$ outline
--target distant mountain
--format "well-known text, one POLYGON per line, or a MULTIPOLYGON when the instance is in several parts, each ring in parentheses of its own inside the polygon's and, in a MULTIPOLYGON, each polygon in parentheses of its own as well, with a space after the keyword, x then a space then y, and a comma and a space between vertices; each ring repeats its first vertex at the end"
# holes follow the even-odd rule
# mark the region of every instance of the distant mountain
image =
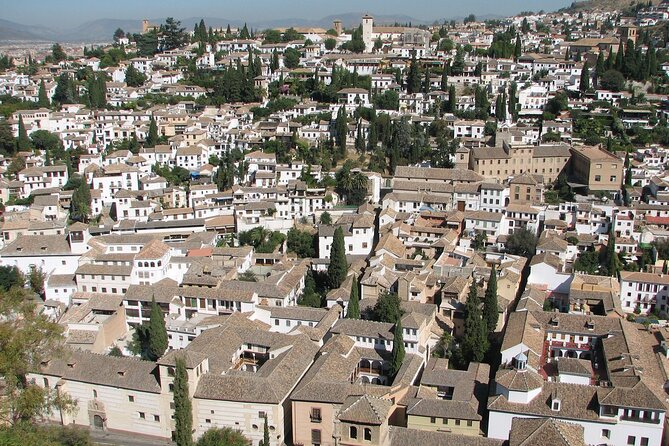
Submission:
POLYGON ((28 40, 32 41, 49 40, 53 40, 57 34, 54 30, 45 27, 37 26, 29 26, 2 19, 0 19, 0 41, 19 40, 28 40))
POLYGON ((99 19, 92 21, 86 22, 73 29, 60 33, 57 38, 61 41, 80 41, 84 42, 111 41, 114 33, 119 28, 123 29, 126 33, 139 33, 141 30, 141 20, 107 19, 99 19))
MULTIPOLYGON (((141 31, 141 20, 107 19, 100 19, 86 22, 73 28, 64 30, 54 30, 46 27, 36 26, 28 26, 5 20, 0 19, 0 41, 50 41, 73 42, 109 42, 117 28, 121 28, 127 33, 137 33, 141 31)), ((345 28, 358 27, 364 12, 349 12, 316 19, 287 18, 244 22, 244 20, 212 17, 204 17, 206 26, 216 28, 224 28, 229 24, 234 27, 239 27, 246 23, 251 29, 258 30, 282 27, 311 27, 327 29, 331 28, 335 19, 341 20, 345 28)), ((418 25, 431 24, 435 21, 426 22, 406 15, 396 14, 372 14, 377 25, 391 25, 395 23, 418 25)), ((190 31, 201 20, 199 16, 184 19, 180 19, 183 27, 190 31)), ((502 17, 495 15, 479 16, 479 20, 493 19, 502 17)), ((148 20, 155 24, 163 23, 165 18, 156 18, 148 20)), ((445 19, 440 19, 436 21, 440 23, 445 19)))

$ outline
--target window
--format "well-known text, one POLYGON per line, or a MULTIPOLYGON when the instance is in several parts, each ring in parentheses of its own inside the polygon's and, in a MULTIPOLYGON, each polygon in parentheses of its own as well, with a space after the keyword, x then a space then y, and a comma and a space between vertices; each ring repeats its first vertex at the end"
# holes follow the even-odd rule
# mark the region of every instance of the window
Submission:
POLYGON ((612 182, 615 182, 617 179, 616 175, 612 175, 610 178, 611 183, 612 182))
POLYGON ((602 429, 602 431, 601 435, 603 438, 610 439, 611 431, 608 429, 602 429))
POLYGON ((128 401, 130 402, 134 402, 134 396, 132 395, 128 395, 128 401))
POLYGON ((94 388, 92 392, 93 393, 93 397, 96 398, 98 397, 98 394, 96 390, 94 388))
POLYGON ((372 441, 372 432, 370 428, 364 428, 364 440, 367 441, 372 441))
POLYGON ((635 445, 636 441, 636 437, 631 435, 627 437, 627 445, 635 445))
POLYGON ((154 415, 153 418, 154 416, 154 421, 156 422, 160 422, 160 418, 159 415, 154 415))
POLYGON ((145 419, 145 413, 143 412, 139 412, 139 418, 141 419, 145 419))
POLYGON ((435 417, 431 417, 430 422, 432 423, 430 424, 434 424, 436 423, 436 419, 435 417))
POLYGON ((259 411, 258 414, 259 419, 264 420, 266 417, 266 412, 262 411, 259 411))
POLYGON ((350 426, 349 431, 349 438, 352 439, 357 439, 358 434, 357 431, 357 427, 353 426, 350 426))
POLYGON ((321 442, 321 430, 317 429, 312 429, 311 434, 311 443, 315 446, 320 446, 321 442))
POLYGON ((318 423, 320 423, 322 420, 321 413, 321 409, 319 408, 312 408, 311 411, 311 422, 318 423))
POLYGON ((641 437, 640 442, 640 446, 648 446, 649 444, 649 438, 645 437, 641 437))
POLYGON ((455 419, 455 424, 456 426, 460 426, 461 422, 461 420, 459 419, 455 419))
POLYGON ((602 181, 601 180, 601 175, 596 175, 595 177, 595 181, 598 182, 602 181))

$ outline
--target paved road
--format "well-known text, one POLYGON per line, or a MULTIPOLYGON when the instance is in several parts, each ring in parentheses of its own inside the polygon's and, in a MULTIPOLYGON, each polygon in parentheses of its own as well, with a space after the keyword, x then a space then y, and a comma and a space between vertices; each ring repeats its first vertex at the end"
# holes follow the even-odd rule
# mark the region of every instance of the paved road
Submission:
POLYGON ((105 431, 91 430, 90 432, 92 441, 101 446, 174 446, 174 443, 168 441, 149 438, 139 435, 131 435, 105 431))

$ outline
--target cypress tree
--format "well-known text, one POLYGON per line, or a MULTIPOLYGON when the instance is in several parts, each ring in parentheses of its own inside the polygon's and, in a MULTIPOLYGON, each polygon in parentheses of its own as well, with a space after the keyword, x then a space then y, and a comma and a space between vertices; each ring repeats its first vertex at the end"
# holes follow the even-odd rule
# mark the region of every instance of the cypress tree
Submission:
POLYGON ((407 77, 407 93, 411 94, 419 92, 420 88, 420 74, 418 64, 416 58, 416 52, 414 51, 412 55, 412 59, 407 77))
POLYGON ((405 351, 403 339, 403 330, 401 322, 401 318, 398 318, 397 322, 395 323, 391 365, 391 372, 394 377, 397 374, 401 367, 405 356, 405 351))
POLYGON ((176 361, 173 396, 174 402, 175 436, 175 441, 177 446, 190 446, 193 444, 192 437, 192 427, 193 423, 192 416, 192 405, 190 397, 187 371, 185 361, 181 356, 176 361))
POLYGON ((440 89, 445 92, 447 91, 448 85, 448 75, 446 67, 445 66, 442 72, 440 89))
POLYGON ((423 91, 424 95, 429 93, 431 89, 430 80, 430 74, 429 67, 426 67, 425 70, 424 82, 423 87, 423 91))
POLYGON ((499 315, 499 311, 497 295, 497 283, 496 268, 493 264, 490 274, 485 294, 483 314, 483 318, 487 327, 488 334, 495 331, 497 324, 499 315))
POLYGON ((31 143, 29 138, 21 115, 19 115, 18 134, 18 139, 17 146, 19 151, 28 151, 31 147, 31 143))
POLYGON ((263 435, 262 446, 270 446, 270 437, 268 423, 268 419, 267 415, 265 415, 264 420, 264 426, 263 435))
POLYGON ((279 69, 279 56, 277 51, 276 48, 273 52, 272 57, 270 64, 270 69, 273 73, 274 72, 279 69))
POLYGON ((603 52, 600 52, 596 63, 595 74, 598 79, 606 70, 606 63, 603 52))
POLYGON ((455 87, 456 86, 452 85, 449 88, 449 92, 448 107, 447 111, 453 113, 455 112, 456 108, 456 92, 455 87))
POLYGON ((333 242, 330 255, 330 261, 327 273, 328 279, 328 283, 331 289, 339 288, 346 277, 348 266, 345 253, 344 234, 341 226, 337 226, 334 233, 333 242))
POLYGON ((43 79, 40 83, 38 95, 38 106, 47 108, 50 106, 50 102, 46 92, 46 89, 44 80, 43 79))
POLYGON ((579 89, 582 93, 583 92, 587 91, 590 87, 590 79, 588 62, 586 61, 583 66, 580 79, 580 84, 579 89))
POLYGON ((489 346, 487 335, 486 326, 482 318, 476 283, 472 282, 465 305, 465 319, 464 336, 462 342, 462 355, 465 363, 482 361, 489 346))
POLYGON ((163 313, 153 297, 152 300, 148 332, 148 336, 149 340, 148 345, 148 356, 150 360, 155 361, 163 355, 168 346, 168 340, 163 313))
POLYGON ((622 72, 624 67, 624 52, 625 48, 623 43, 621 42, 619 46, 619 50, 616 54, 615 65, 615 69, 622 72))
POLYGON ((606 60, 604 72, 610 69, 615 68, 615 63, 616 55, 612 50, 609 50, 608 56, 606 60))
POLYGON ((359 296, 359 283, 357 277, 354 276, 350 294, 349 302, 346 317, 350 319, 360 319, 359 296))
POLYGON ((369 129, 367 143, 367 147, 370 152, 373 152, 376 148, 378 144, 377 118, 375 109, 372 109, 371 112, 369 124, 369 129))
POLYGON ((610 231, 606 249, 606 263, 608 270, 609 276, 617 277, 618 273, 620 269, 620 264, 617 253, 615 251, 615 234, 612 227, 610 231))
POLYGON ((518 59, 522 54, 522 44, 520 36, 521 35, 517 35, 517 38, 515 44, 514 52, 514 56, 515 60, 519 60, 518 59))
POLYGON ((158 133, 157 124, 153 116, 150 121, 149 130, 146 138, 144 146, 147 147, 155 147, 158 141, 158 133))
POLYGON ((335 137, 339 151, 340 156, 343 158, 346 156, 346 149, 348 128, 348 124, 345 107, 342 105, 339 109, 337 115, 335 123, 335 137))

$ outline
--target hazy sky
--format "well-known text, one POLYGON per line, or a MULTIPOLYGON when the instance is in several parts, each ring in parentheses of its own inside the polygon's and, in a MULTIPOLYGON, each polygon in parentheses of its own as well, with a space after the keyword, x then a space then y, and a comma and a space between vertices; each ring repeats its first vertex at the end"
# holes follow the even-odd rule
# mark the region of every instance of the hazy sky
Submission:
POLYGON ((446 17, 465 16, 470 13, 510 15, 525 10, 542 10, 551 11, 570 4, 572 0, 476 0, 470 1, 454 0, 251 0, 48 0, 3 0, 1 18, 29 25, 37 24, 49 26, 56 29, 77 25, 89 20, 104 18, 133 19, 169 17, 184 18, 204 16, 248 21, 287 18, 317 19, 334 14, 361 11, 379 14, 403 14, 422 20, 430 21, 446 17))

